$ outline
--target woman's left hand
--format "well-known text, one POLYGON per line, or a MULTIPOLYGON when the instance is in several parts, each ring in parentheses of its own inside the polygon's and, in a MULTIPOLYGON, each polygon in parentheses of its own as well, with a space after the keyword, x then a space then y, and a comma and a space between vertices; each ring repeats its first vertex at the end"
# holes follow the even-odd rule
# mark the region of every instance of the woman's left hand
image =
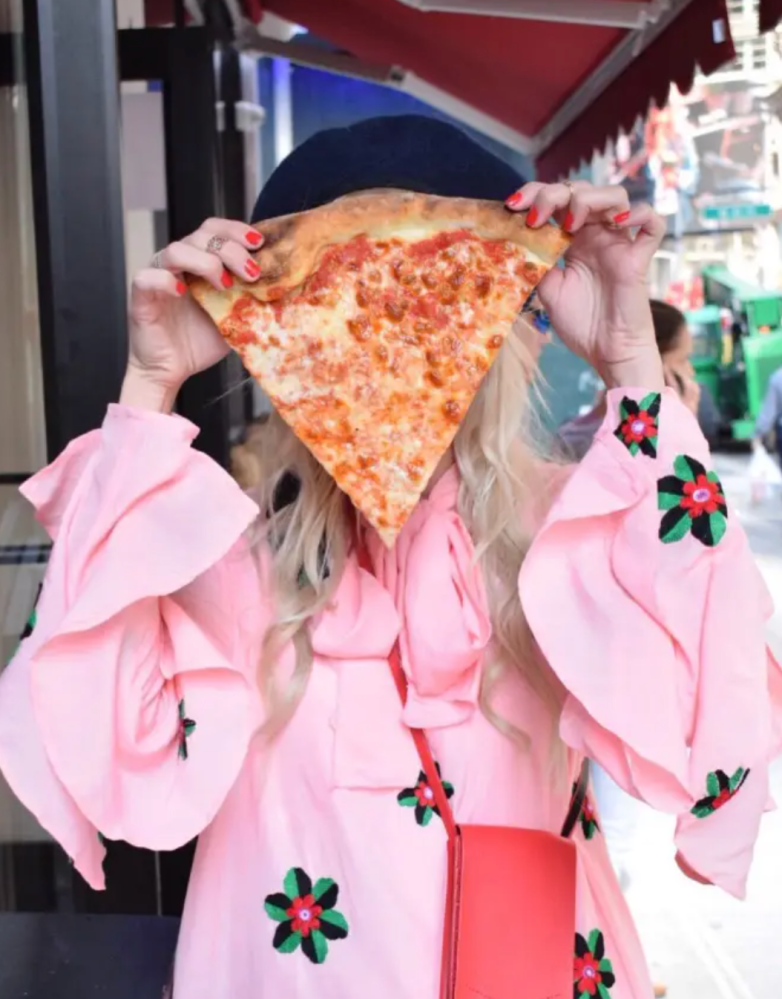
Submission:
POLYGON ((620 186, 595 187, 579 180, 571 184, 528 183, 505 203, 513 211, 527 210, 527 226, 540 229, 554 216, 574 238, 564 258, 564 268, 553 268, 539 284, 538 294, 550 317, 553 328, 568 348, 588 362, 598 373, 608 387, 630 386, 660 390, 664 385, 662 365, 656 344, 650 307, 647 274, 653 256, 665 233, 665 222, 647 205, 630 206, 626 191, 620 186))

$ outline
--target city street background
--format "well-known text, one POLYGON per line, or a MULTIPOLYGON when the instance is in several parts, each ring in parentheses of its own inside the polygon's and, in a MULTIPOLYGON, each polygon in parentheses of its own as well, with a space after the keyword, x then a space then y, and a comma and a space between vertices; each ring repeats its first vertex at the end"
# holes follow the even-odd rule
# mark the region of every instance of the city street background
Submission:
MULTIPOLYGON (((765 816, 745 902, 738 902, 717 889, 697 885, 683 876, 673 862, 672 821, 645 808, 638 822, 638 835, 628 862, 630 883, 627 895, 638 924, 655 980, 667 984, 670 999, 775 999, 781 995, 780 980, 782 961, 782 809, 765 816)), ((782 498, 777 494, 757 506, 751 505, 747 477, 748 457, 743 455, 717 455, 714 461, 729 500, 731 515, 740 518, 778 608, 769 630, 770 643, 778 657, 782 652, 782 498)), ((778 804, 782 805, 782 760, 778 760, 772 772, 772 792, 778 804)))

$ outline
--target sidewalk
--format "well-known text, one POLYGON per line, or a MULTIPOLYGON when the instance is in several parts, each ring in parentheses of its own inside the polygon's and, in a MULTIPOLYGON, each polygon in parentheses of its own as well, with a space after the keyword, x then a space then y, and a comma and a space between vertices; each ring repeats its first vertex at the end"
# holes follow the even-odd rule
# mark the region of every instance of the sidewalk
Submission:
MULTIPOLYGON (((777 999, 782 993, 782 809, 764 817, 749 885, 747 902, 740 903, 720 891, 695 884, 680 874, 673 861, 673 820, 643 808, 638 838, 629 860, 631 879, 628 899, 638 924, 655 980, 668 984, 669 999, 777 999)), ((782 653, 782 499, 777 499, 752 508, 744 474, 749 459, 742 456, 718 456, 714 461, 729 500, 731 516, 740 518, 779 609, 771 624, 769 640, 777 655, 782 653)), ((782 759, 776 763, 772 773, 772 793, 782 807, 782 759)))

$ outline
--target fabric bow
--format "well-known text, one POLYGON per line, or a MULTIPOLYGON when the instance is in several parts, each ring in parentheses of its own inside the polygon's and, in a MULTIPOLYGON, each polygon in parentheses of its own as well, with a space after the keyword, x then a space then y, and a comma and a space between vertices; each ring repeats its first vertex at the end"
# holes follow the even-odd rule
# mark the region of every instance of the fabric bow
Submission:
POLYGON ((393 599, 402 625, 399 637, 402 664, 409 682, 408 698, 402 720, 409 726, 429 729, 462 723, 471 715, 478 701, 481 658, 493 634, 482 574, 476 562, 473 543, 456 509, 459 480, 455 466, 443 475, 428 498, 422 498, 399 537, 394 550, 387 550, 372 531, 367 542, 376 577, 393 599))

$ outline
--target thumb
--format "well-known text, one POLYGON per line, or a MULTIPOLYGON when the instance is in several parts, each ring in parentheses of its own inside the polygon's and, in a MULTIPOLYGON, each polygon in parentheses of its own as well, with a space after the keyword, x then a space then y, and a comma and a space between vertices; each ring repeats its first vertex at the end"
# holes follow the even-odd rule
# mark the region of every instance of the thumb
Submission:
POLYGON ((549 312, 556 308, 557 303, 562 292, 563 285, 565 280, 565 271, 563 267, 555 265, 543 278, 538 285, 536 290, 539 298, 544 308, 549 312))

